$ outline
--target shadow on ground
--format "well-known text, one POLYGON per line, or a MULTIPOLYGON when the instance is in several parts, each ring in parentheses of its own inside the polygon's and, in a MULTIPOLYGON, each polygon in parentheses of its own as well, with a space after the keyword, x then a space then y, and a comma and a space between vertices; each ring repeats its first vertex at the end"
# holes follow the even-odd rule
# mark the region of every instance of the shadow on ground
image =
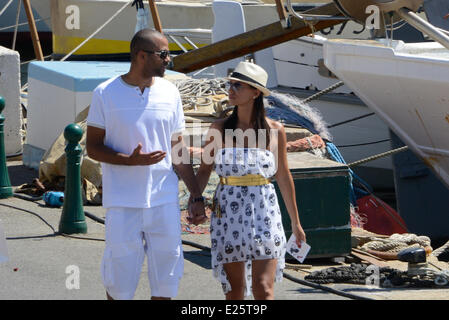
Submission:
POLYGON ((201 267, 206 269, 211 270, 211 257, 210 253, 204 250, 194 250, 190 251, 184 250, 183 254, 185 259, 201 267))

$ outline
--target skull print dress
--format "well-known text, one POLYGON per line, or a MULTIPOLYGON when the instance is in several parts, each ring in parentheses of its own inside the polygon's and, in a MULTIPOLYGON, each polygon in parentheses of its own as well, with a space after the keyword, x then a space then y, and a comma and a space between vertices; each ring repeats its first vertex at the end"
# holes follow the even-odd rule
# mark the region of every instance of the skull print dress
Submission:
MULTIPOLYGON (((212 213, 210 230, 211 238, 211 247, 213 275, 221 283, 224 293, 231 291, 231 287, 222 264, 234 262, 245 262, 245 277, 246 281, 245 296, 251 295, 252 289, 252 260, 277 259, 277 264, 275 281, 281 281, 285 264, 286 240, 278 201, 274 186, 270 184, 258 186, 234 186, 219 184, 215 196, 215 203, 220 206, 220 214, 217 214, 218 210, 212 213)), ((272 177, 276 172, 276 166, 274 154, 268 150, 255 148, 223 148, 218 150, 215 160, 215 170, 218 175, 223 177, 236 176, 243 176, 249 174, 259 174, 266 178, 272 177)))

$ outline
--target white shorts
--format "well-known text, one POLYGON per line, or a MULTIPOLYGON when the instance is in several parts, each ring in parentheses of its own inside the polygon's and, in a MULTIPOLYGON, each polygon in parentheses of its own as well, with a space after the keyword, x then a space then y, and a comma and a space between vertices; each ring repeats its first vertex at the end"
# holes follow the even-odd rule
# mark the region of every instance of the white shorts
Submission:
POLYGON ((181 236, 180 209, 177 202, 151 208, 140 209, 132 208, 111 208, 107 210, 105 223, 106 231, 106 245, 101 267, 103 282, 107 292, 114 299, 132 299, 138 284, 145 255, 147 255, 148 269, 148 275, 152 297, 175 297, 177 294, 179 282, 183 272, 184 265, 181 236))

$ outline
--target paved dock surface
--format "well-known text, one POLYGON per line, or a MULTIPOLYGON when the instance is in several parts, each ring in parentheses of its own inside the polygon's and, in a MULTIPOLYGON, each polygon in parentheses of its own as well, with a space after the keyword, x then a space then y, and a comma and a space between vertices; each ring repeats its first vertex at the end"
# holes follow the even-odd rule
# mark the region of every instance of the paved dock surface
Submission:
MULTIPOLYGON (((104 246, 104 225, 86 216, 88 233, 74 235, 70 237, 57 234, 62 209, 45 207, 43 200, 33 202, 13 197, 0 200, 0 220, 6 233, 9 261, 0 264, 0 300, 105 300, 105 292, 101 280, 100 267, 104 246), (79 289, 73 279, 79 274, 79 289)), ((184 244, 185 268, 176 300, 223 300, 224 296, 219 284, 212 276, 209 252, 192 245, 184 244)), ((449 299, 449 289, 425 289, 415 290, 378 288, 361 285, 335 284, 328 287, 363 297, 379 300, 436 299, 449 299)), ((349 300, 349 298, 300 284, 285 278, 275 285, 275 298, 281 300, 349 300)), ((19 161, 8 162, 11 181, 13 186, 31 182, 33 177, 37 175, 36 171, 23 167, 19 161)), ((134 300, 146 300, 151 296, 146 273, 147 267, 145 262, 134 300)), ((183 234, 185 243, 193 243, 210 248, 209 234, 183 234)), ((105 209, 100 206, 85 206, 83 210, 101 218, 105 218, 105 209)), ((302 280, 306 274, 288 268, 285 273, 302 280)), ((314 269, 321 267, 313 265, 314 269)))

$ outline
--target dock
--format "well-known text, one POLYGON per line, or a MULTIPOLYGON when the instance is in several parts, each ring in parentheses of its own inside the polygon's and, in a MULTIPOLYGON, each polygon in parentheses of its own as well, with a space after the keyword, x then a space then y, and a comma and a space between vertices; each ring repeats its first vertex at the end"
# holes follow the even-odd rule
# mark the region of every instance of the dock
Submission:
MULTIPOLYGON (((0 264, 0 282, 2 286, 0 293, 0 300, 106 300, 100 272, 100 267, 104 246, 104 225, 87 217, 88 233, 81 235, 74 234, 70 236, 56 235, 61 212, 60 208, 48 208, 43 201, 29 201, 15 197, 0 201, 0 220, 5 232, 9 261, 0 264), (79 271, 79 288, 72 277, 79 271)), ((331 267, 338 267, 349 263, 336 259, 306 259, 304 266, 288 263, 284 273, 287 277, 275 285, 275 300, 350 300, 354 299, 395 300, 449 300, 449 288, 428 289, 404 288, 382 288, 373 286, 346 284, 327 284, 322 286, 353 296, 348 297, 300 284, 290 279, 302 279, 312 272, 331 267)), ((183 233, 182 237, 185 262, 185 270, 176 299, 182 304, 190 301, 223 300, 224 296, 218 282, 213 278, 210 263, 210 253, 205 249, 210 248, 210 234, 183 233)), ((22 161, 11 159, 7 164, 13 187, 28 183, 38 176, 38 171, 23 166, 22 161)), ((151 296, 147 279, 145 262, 138 288, 134 300, 147 300, 151 296)), ((103 219, 105 218, 105 209, 100 206, 85 205, 84 211, 103 219)), ((406 270, 406 263, 395 261, 386 264, 399 269, 406 270)), ((431 260, 442 267, 449 268, 449 263, 431 260)))

